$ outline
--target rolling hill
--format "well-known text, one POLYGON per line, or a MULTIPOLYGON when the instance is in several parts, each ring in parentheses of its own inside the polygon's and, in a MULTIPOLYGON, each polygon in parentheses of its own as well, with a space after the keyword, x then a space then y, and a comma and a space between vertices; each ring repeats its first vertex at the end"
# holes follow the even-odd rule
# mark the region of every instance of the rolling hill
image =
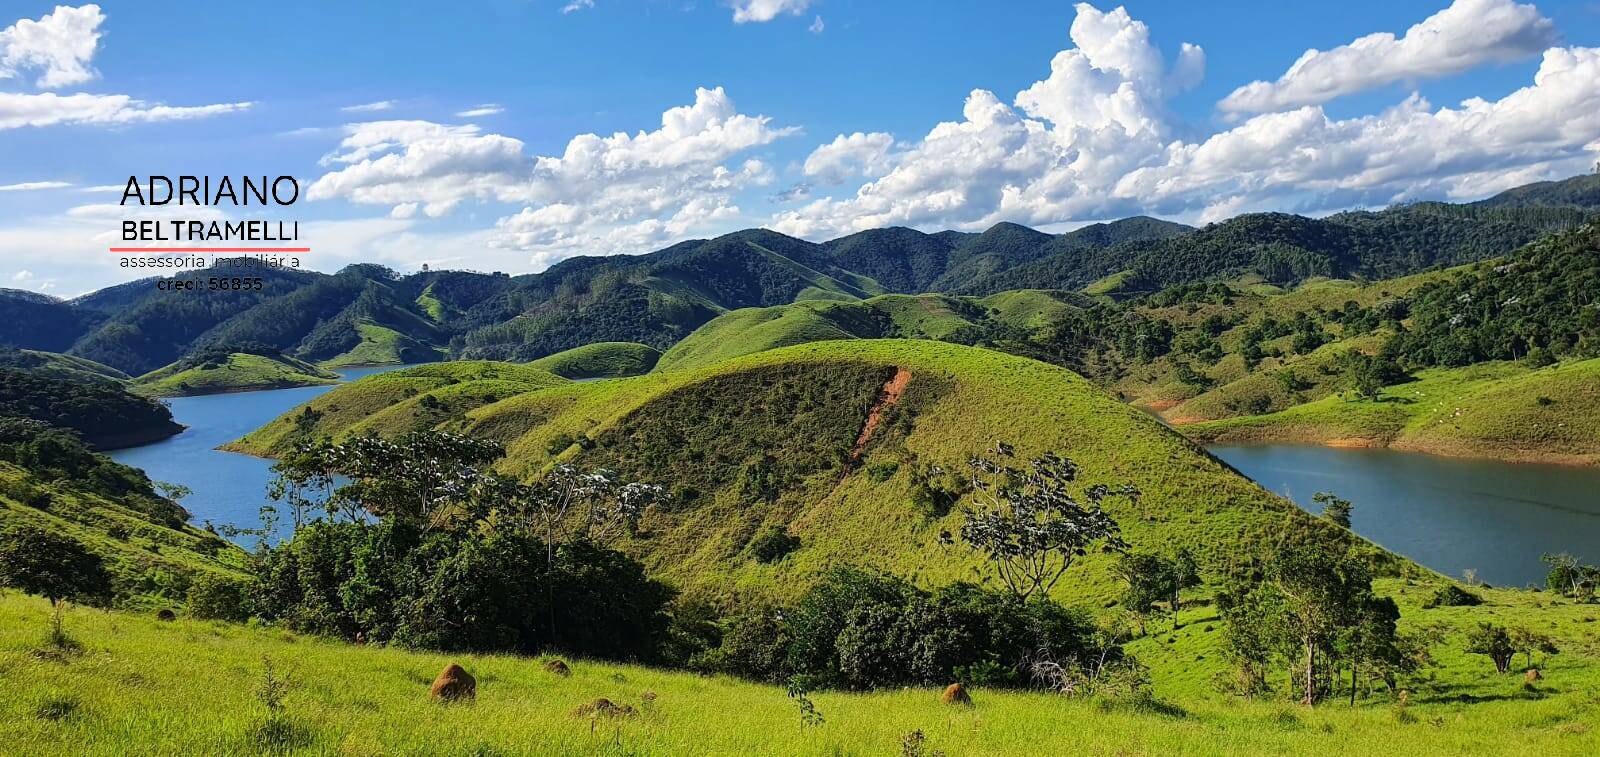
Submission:
POLYGON ((51 352, 0 347, 0 367, 14 368, 49 377, 78 381, 106 381, 119 382, 129 380, 127 374, 110 367, 82 358, 51 352))
POLYGON ((707 366, 722 360, 784 346, 836 339, 930 339, 968 345, 995 343, 1043 329, 1064 312, 1088 303, 1082 296, 1064 292, 1016 291, 981 299, 934 294, 914 295, 884 295, 858 302, 809 301, 767 308, 751 308, 734 311, 712 320, 669 349, 657 366, 663 371, 707 366))
MULTIPOLYGON (((1089 482, 1132 482, 1145 493, 1141 502, 1115 504, 1114 513, 1134 545, 1194 544, 1207 561, 1220 562, 1244 534, 1275 519, 1302 515, 1295 506, 1262 490, 1142 412, 1120 403, 1065 369, 984 349, 924 340, 875 340, 812 343, 748 355, 697 369, 661 371, 634 378, 592 383, 558 383, 522 391, 496 390, 457 404, 453 397, 518 367, 480 363, 439 365, 467 381, 454 385, 419 368, 360 379, 286 414, 227 448, 258 455, 280 454, 298 439, 398 433, 427 425, 502 441, 510 453, 499 465, 512 473, 532 474, 557 461, 616 470, 622 477, 664 485, 672 498, 641 523, 641 534, 621 544, 655 573, 691 592, 792 594, 829 564, 866 564, 935 584, 972 576, 974 557, 940 544, 939 532, 956 527, 950 505, 961 492, 964 461, 1002 439, 1017 446, 1019 456, 1055 450, 1077 461, 1089 482), (780 526, 799 538, 801 547, 776 566, 751 559, 750 541, 761 529, 780 526), (442 409, 428 416, 400 409, 426 402, 442 409)), ((1075 604, 1106 602, 1119 590, 1108 561, 1095 557, 1060 594, 1075 604)))
POLYGON ((527 363, 528 367, 546 370, 561 377, 575 380, 628 377, 647 373, 655 367, 661 356, 660 351, 646 345, 627 342, 601 342, 575 348, 527 363))
POLYGON ((252 391, 337 383, 338 375, 311 364, 268 349, 229 351, 225 348, 211 348, 187 356, 167 366, 134 379, 129 387, 133 392, 150 396, 184 396, 241 391, 252 391))
POLYGON ((1544 234, 1574 227, 1594 215, 1592 176, 1529 186, 1474 204, 1420 203, 1316 219, 1281 213, 1247 214, 1199 229, 1141 216, 1054 234, 1002 222, 980 233, 879 228, 816 244, 760 228, 684 242, 645 254, 569 258, 538 274, 515 276, 447 270, 401 274, 376 265, 353 265, 334 274, 240 266, 226 259, 195 275, 261 276, 263 290, 177 296, 156 291, 153 278, 122 284, 66 301, 9 289, 0 300, 0 344, 80 356, 134 375, 147 373, 198 349, 249 342, 265 344, 293 357, 326 365, 395 364, 458 358, 529 361, 595 342, 627 341, 665 350, 705 323, 729 311, 817 300, 849 302, 886 294, 940 293, 979 296, 1029 289, 1081 290, 1124 299, 1179 284, 1223 280, 1246 286, 1289 287, 1320 278, 1379 279, 1495 257, 1544 234))

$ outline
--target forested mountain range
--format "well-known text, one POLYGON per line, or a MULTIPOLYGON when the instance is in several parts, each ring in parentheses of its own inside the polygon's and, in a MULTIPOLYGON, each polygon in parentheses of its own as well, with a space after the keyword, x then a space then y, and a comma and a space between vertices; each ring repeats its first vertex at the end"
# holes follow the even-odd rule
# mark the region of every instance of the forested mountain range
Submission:
POLYGON ((301 360, 328 365, 433 361, 450 357, 532 360, 593 342, 625 340, 664 350, 716 316, 736 309, 781 305, 802 300, 860 300, 883 294, 936 292, 981 296, 1019 289, 1091 290, 1124 297, 1191 282, 1216 280, 1289 285, 1314 277, 1380 279, 1498 256, 1549 233, 1575 228, 1600 209, 1600 178, 1585 176, 1521 187, 1473 204, 1420 203, 1317 219, 1282 213, 1251 213, 1199 229, 1141 216, 1053 235, 1007 222, 978 233, 879 228, 816 244, 760 228, 680 243, 649 254, 572 257, 540 273, 516 277, 451 270, 401 274, 376 265, 353 265, 333 274, 266 268, 228 268, 227 274, 263 277, 260 292, 158 293, 150 279, 118 285, 67 301, 15 290, 0 290, 0 346, 68 353, 138 376, 196 351, 244 343, 264 345, 301 360))

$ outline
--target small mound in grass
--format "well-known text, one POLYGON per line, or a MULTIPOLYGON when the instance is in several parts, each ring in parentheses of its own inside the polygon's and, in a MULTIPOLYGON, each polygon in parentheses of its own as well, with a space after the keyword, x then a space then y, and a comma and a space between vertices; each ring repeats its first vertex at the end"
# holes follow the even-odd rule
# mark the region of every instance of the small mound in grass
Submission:
POLYGON ((636 710, 632 707, 624 704, 618 705, 605 698, 598 698, 593 701, 580 706, 574 710, 574 716, 591 718, 606 717, 630 717, 636 714, 636 710))
POLYGON ((961 683, 953 683, 946 688, 942 693, 940 699, 943 704, 951 705, 972 706, 973 702, 966 688, 961 683))

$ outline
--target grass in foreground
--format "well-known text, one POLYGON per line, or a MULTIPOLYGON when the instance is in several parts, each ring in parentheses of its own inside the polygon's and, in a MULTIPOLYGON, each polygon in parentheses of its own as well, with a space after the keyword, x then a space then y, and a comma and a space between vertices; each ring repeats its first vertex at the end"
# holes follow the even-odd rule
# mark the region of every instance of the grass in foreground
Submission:
POLYGON ((942 705, 935 690, 916 688, 867 694, 821 693, 811 695, 825 722, 803 726, 796 703, 780 688, 626 665, 573 661, 570 678, 546 671, 540 660, 507 656, 445 655, 346 645, 272 630, 184 619, 164 623, 145 616, 74 608, 65 621, 82 652, 62 654, 45 649, 49 610, 43 599, 0 597, 0 666, 10 690, 0 701, 0 744, 25 745, 30 754, 205 754, 279 752, 314 754, 1023 754, 1062 753, 1175 754, 1297 753, 1386 754, 1593 754, 1599 747, 1600 695, 1564 681, 1559 671, 1532 693, 1521 688, 1521 676, 1493 676, 1480 695, 1450 700, 1416 696, 1410 705, 1328 703, 1311 710, 1279 702, 1164 695, 1161 705, 977 689, 972 708, 942 705), (471 704, 440 705, 427 699, 428 685, 444 664, 459 661, 478 679, 478 698, 471 704), (600 697, 638 709, 637 715, 614 718, 577 715, 577 708, 600 697), (287 685, 276 715, 261 696, 268 665, 287 685), (922 732, 922 752, 903 752, 909 734, 922 732))

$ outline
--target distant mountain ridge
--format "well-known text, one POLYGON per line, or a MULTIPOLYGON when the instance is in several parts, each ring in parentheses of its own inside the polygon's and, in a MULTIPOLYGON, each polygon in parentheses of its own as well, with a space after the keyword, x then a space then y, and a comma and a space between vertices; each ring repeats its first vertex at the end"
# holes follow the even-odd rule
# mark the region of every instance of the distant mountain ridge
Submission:
POLYGON ((647 254, 571 257, 540 273, 514 277, 454 270, 401 274, 370 263, 349 266, 334 274, 267 268, 250 269, 265 280, 264 291, 188 296, 157 292, 149 279, 118 285, 66 301, 17 290, 0 290, 0 346, 68 353, 138 376, 196 351, 248 342, 262 344, 301 360, 328 365, 425 362, 449 357, 529 361, 595 342, 633 342, 663 351, 711 319, 734 310, 814 300, 857 301, 885 294, 943 293, 978 296, 1023 289, 1080 290, 1100 281, 1094 291, 1119 297, 1195 281, 1220 280, 1287 285, 1320 275, 1372 280, 1494 257, 1541 236, 1577 226, 1600 211, 1600 177, 1583 176, 1529 185, 1471 204, 1421 203, 1317 219, 1282 213, 1251 213, 1198 229, 1141 215, 1054 235, 1007 222, 978 233, 947 231, 928 233, 902 227, 868 230, 818 244, 764 229, 747 229, 710 239, 690 240, 647 254))

